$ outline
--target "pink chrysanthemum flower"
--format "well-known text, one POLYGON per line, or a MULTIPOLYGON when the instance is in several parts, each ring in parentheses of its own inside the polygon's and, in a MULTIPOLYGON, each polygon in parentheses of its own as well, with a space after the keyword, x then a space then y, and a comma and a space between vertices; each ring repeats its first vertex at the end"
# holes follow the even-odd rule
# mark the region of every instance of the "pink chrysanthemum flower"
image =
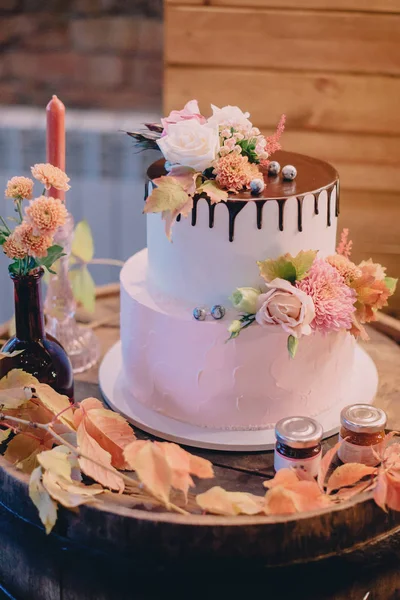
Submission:
POLYGON ((34 182, 29 178, 21 176, 16 176, 7 181, 7 186, 5 192, 5 196, 9 198, 16 199, 16 198, 23 199, 31 199, 33 190, 34 182))
POLYGON ((50 197, 40 196, 40 197, 30 202, 29 207, 26 208, 27 221, 33 228, 33 233, 36 235, 53 235, 58 228, 59 227, 65 224, 68 213, 63 202, 61 200, 50 197))
POLYGON ((352 317, 355 310, 354 303, 356 299, 356 292, 346 284, 337 269, 322 259, 316 259, 306 277, 296 285, 313 298, 315 309, 315 318, 311 325, 313 329, 324 332, 338 331, 342 329, 349 330, 352 326, 352 317))
POLYGON ((214 164, 214 172, 216 176, 216 180, 223 189, 236 193, 243 189, 248 188, 252 179, 260 177, 260 172, 258 168, 255 164, 249 163, 248 158, 241 155, 235 152, 231 152, 225 156, 220 157, 214 164))
POLYGON ((22 244, 18 236, 13 233, 6 239, 3 245, 3 250, 7 257, 14 260, 17 259, 21 259, 25 257, 27 253, 25 248, 22 244))
POLYGON ((50 235, 34 235, 33 228, 29 223, 24 222, 15 229, 14 233, 17 243, 24 248, 26 254, 34 258, 43 258, 47 256, 47 252, 49 248, 53 243, 53 237, 50 235))
POLYGON ((356 279, 360 277, 362 273, 361 269, 351 261, 343 255, 338 254, 334 254, 326 258, 327 262, 335 268, 338 269, 337 270, 343 278, 346 284, 349 285, 356 279))
POLYGON ((34 178, 40 181, 44 185, 47 190, 53 187, 59 190, 67 191, 71 188, 68 184, 69 178, 62 170, 48 163, 42 163, 36 164, 30 169, 34 178))

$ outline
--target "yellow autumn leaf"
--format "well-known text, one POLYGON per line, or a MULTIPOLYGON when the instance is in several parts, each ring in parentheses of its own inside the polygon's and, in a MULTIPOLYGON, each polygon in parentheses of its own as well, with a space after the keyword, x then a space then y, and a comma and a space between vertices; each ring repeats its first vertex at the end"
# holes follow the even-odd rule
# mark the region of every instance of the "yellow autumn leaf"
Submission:
POLYGON ((40 466, 32 472, 29 483, 29 495, 39 512, 39 517, 45 528, 47 534, 49 534, 55 525, 57 518, 57 503, 52 499, 47 491, 44 487, 42 481, 42 470, 40 466))
POLYGON ((58 420, 69 428, 74 430, 73 412, 71 405, 67 396, 58 393, 46 384, 36 384, 34 387, 36 396, 47 409, 51 411, 54 415, 58 416, 58 420))
POLYGON ((264 497, 254 495, 249 493, 239 492, 229 492, 219 486, 215 486, 207 491, 196 496, 196 502, 204 511, 219 515, 232 516, 241 514, 250 515, 254 515, 263 512, 264 504, 264 497))
POLYGON ((26 372, 21 369, 13 369, 4 377, 0 381, 0 390, 8 389, 13 388, 22 388, 26 387, 33 386, 39 383, 37 379, 32 375, 26 372))
POLYGON ((198 194, 199 193, 205 192, 212 204, 215 204, 227 200, 228 196, 228 192, 220 188, 216 181, 212 180, 208 180, 203 183, 197 190, 198 194))
POLYGON ((52 471, 45 471, 43 475, 43 486, 50 495, 52 499, 58 502, 63 506, 67 508, 75 508, 81 505, 94 501, 94 496, 105 492, 100 485, 87 486, 78 482, 70 482, 58 476, 52 471))
POLYGON ((45 471, 50 471, 58 477, 62 477, 68 481, 72 481, 71 475, 72 469, 72 462, 73 458, 69 449, 64 446, 58 446, 58 447, 40 453, 37 457, 38 462, 45 471))
POLYGON ((0 429, 0 443, 2 443, 7 440, 12 430, 10 429, 0 429))
POLYGON ((176 211, 180 212, 180 209, 187 203, 189 196, 177 180, 170 176, 163 176, 154 180, 156 186, 146 201, 144 209, 144 213, 155 213, 168 211, 172 213, 176 211))
POLYGON ((9 409, 16 409, 22 406, 27 403, 30 399, 31 395, 29 388, 12 388, 10 389, 0 390, 0 408, 8 410, 9 409))
POLYGON ((94 253, 94 244, 92 235, 90 227, 87 221, 83 220, 78 223, 75 228, 74 233, 73 241, 71 251, 71 255, 77 257, 81 261, 85 263, 89 262, 93 259, 94 253))
POLYGON ((86 265, 80 267, 69 271, 69 277, 76 302, 80 303, 87 312, 93 313, 95 309, 96 289, 95 283, 86 265))
POLYGON ((40 446, 31 453, 31 454, 24 459, 20 461, 15 464, 16 469, 20 470, 23 473, 27 474, 31 474, 35 468, 37 468, 39 465, 37 458, 44 446, 40 446))

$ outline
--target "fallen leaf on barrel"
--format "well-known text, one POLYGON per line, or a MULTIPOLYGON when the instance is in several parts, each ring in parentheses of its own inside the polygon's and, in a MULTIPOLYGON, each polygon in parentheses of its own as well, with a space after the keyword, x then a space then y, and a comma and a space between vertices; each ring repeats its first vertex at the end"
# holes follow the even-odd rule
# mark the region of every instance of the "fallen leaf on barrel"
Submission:
POLYGON ((221 487, 215 486, 207 491, 196 496, 196 503, 205 511, 213 514, 226 516, 247 515, 254 515, 262 513, 264 509, 264 497, 242 492, 231 492, 227 491, 221 487))
POLYGON ((350 486, 355 484, 365 477, 376 474, 377 470, 376 468, 357 463, 348 463, 337 467, 329 478, 327 484, 327 494, 331 493, 333 490, 337 490, 341 488, 350 486))
POLYGON ((57 518, 57 503, 52 499, 50 495, 44 487, 42 481, 42 470, 40 466, 32 472, 29 483, 29 495, 32 501, 38 510, 40 519, 44 526, 47 534, 49 534, 55 525, 57 518))
POLYGON ((84 420, 82 420, 78 428, 77 433, 78 451, 86 457, 79 456, 79 464, 82 472, 107 488, 120 492, 124 492, 124 482, 118 471, 113 468, 111 464, 111 457, 110 453, 104 450, 88 433, 86 429, 84 420))
POLYGON ((96 485, 90 486, 86 486, 77 482, 69 482, 61 477, 58 477, 53 471, 45 471, 42 480, 43 486, 53 499, 60 503, 63 506, 67 508, 76 508, 81 505, 95 501, 94 496, 105 492, 101 486, 96 485))
POLYGON ((170 496, 172 485, 173 475, 172 470, 161 448, 157 445, 149 441, 141 443, 134 441, 124 449, 124 455, 126 460, 130 466, 136 473, 140 481, 150 493, 168 507, 170 503, 170 496))
POLYGON ((126 446, 136 439, 133 430, 125 419, 120 415, 104 408, 100 401, 93 398, 89 398, 80 403, 80 408, 74 412, 74 423, 78 427, 83 420, 85 424, 86 431, 103 449, 110 453, 111 457, 111 462, 114 467, 121 470, 126 470, 130 468, 124 457, 123 451, 126 446))

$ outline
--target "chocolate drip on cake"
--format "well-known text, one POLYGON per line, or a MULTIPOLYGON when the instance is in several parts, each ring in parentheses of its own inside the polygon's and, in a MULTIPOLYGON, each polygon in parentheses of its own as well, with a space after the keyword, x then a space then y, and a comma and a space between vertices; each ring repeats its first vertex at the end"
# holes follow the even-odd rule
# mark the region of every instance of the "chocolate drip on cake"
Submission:
POLYGON ((194 226, 196 225, 197 219, 197 205, 200 198, 196 198, 196 196, 193 200, 193 204, 191 220, 191 225, 194 226))
POLYGON ((214 224, 214 221, 216 204, 211 204, 210 200, 209 202, 208 200, 209 210, 209 228, 213 228, 214 224))
POLYGON ((181 213, 177 215, 176 221, 179 222, 181 219, 181 215, 182 217, 181 213))
POLYGON ((302 232, 303 228, 302 226, 302 222, 303 202, 303 197, 299 197, 297 198, 298 210, 298 231, 301 232, 302 232))
POLYGON ((338 217, 340 213, 340 195, 339 184, 337 181, 336 186, 336 197, 335 212, 335 216, 338 217))
POLYGON ((225 203, 228 209, 229 215, 229 241, 232 242, 234 238, 234 233, 235 221, 237 216, 247 203, 247 201, 237 201, 233 202, 225 203))
POLYGON ((319 198, 320 192, 315 192, 313 193, 314 199, 314 214, 317 215, 319 214, 319 198))
POLYGON ((266 200, 258 200, 257 202, 256 200, 256 204, 257 224, 257 229, 262 229, 262 220, 263 208, 266 202, 266 200))
POLYGON ((284 230, 284 210, 286 202, 286 199, 278 199, 277 202, 278 202, 279 212, 279 230, 282 231, 284 230))
MULTIPOLYGON (((327 201, 327 226, 330 227, 331 225, 331 203, 333 192, 336 186, 336 183, 335 183, 327 189, 328 200, 327 201)), ((336 213, 336 208, 335 211, 336 213)))

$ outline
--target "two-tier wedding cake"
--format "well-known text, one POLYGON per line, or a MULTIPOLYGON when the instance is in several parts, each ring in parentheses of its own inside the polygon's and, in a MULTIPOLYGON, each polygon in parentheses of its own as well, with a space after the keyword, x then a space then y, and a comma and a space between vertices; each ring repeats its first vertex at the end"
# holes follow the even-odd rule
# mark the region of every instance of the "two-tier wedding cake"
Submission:
POLYGON ((265 138, 249 120, 249 115, 236 107, 214 108, 211 118, 202 117, 196 101, 189 102, 182 111, 173 111, 160 125, 148 124, 148 133, 132 133, 139 147, 159 146, 165 157, 149 167, 146 188, 147 237, 149 246, 128 260, 121 273, 121 332, 124 380, 135 399, 158 413, 198 426, 225 429, 269 429, 282 417, 297 414, 315 416, 344 401, 351 402, 350 381, 354 381, 356 336, 367 337, 363 324, 376 318, 376 310, 385 305, 395 286, 382 267, 368 260, 356 266, 350 259, 351 244, 345 231, 335 252, 339 198, 339 176, 333 167, 318 159, 281 150, 279 140, 285 122, 283 117, 274 135, 265 138))

